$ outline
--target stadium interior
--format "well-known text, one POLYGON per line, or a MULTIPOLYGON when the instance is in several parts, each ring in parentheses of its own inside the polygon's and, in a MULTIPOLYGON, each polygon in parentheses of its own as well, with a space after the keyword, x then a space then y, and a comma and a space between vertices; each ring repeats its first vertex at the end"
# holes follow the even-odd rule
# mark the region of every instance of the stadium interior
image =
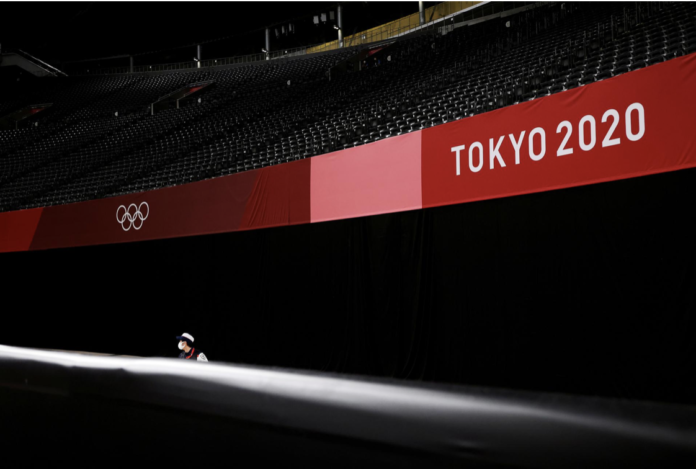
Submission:
MULTIPOLYGON (((696 252, 693 241, 696 167, 672 171, 471 201, 258 229, 216 230, 192 236, 175 230, 133 242, 91 242, 58 248, 0 252, 7 321, 0 331, 0 416, 17 432, 11 438, 36 437, 61 453, 76 434, 101 452, 161 455, 186 436, 197 459, 214 461, 237 450, 240 465, 279 464, 343 467, 661 467, 694 467, 696 456, 696 252), (177 334, 192 332, 212 363, 172 368, 177 334)), ((417 26, 371 42, 337 21, 355 4, 319 2, 306 20, 331 12, 322 28, 354 34, 320 47, 308 43, 286 55, 258 34, 234 40, 258 42, 253 58, 204 57, 212 45, 185 50, 197 59, 176 67, 152 61, 115 69, 110 61, 38 59, 21 48, 3 48, 0 64, 0 249, 18 227, 1 217, 80 205, 88 207, 162 190, 236 177, 278 166, 307 164, 423 132, 520 107, 690 57, 696 50, 696 2, 453 2, 443 14, 439 3, 429 3, 417 26)), ((67 215, 62 224, 90 231, 90 221, 67 215)), ((379 5, 381 18, 400 19, 386 3, 379 5)), ((232 5, 261 15, 263 3, 232 5)), ((160 32, 175 42, 176 30, 160 32)), ((410 5, 418 17, 418 2, 396 2, 410 5)), ((381 27, 367 21, 366 32, 381 27)))
POLYGON ((0 114, 47 102, 52 106, 21 121, 21 128, 2 132, 2 175, 0 181, 0 210, 14 210, 76 202, 176 185, 315 156, 464 118, 591 83, 696 51, 696 30, 693 3, 659 4, 646 23, 642 19, 649 7, 630 8, 618 3, 553 3, 537 9, 454 29, 446 34, 421 33, 380 47, 370 58, 381 65, 356 73, 345 72, 346 65, 366 48, 360 46, 277 61, 174 73, 62 77, 19 81, 18 86, 2 87, 0 114), (152 105, 169 94, 200 83, 210 84, 175 109, 163 109, 153 114, 152 105))

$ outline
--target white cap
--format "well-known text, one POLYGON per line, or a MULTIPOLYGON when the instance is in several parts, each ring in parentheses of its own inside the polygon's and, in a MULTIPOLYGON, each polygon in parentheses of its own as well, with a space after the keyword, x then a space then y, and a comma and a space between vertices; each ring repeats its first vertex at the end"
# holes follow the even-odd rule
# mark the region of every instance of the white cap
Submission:
POLYGON ((191 335, 187 333, 183 333, 181 336, 177 336, 178 339, 183 340, 184 338, 188 339, 193 343, 194 341, 194 339, 191 335))

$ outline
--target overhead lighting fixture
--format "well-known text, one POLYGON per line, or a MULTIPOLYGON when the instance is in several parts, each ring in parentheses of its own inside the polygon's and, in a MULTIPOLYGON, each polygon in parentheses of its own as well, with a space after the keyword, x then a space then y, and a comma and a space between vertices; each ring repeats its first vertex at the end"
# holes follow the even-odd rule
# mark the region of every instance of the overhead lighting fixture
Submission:
POLYGON ((193 59, 195 62, 199 62, 198 58, 194 57, 193 59))
POLYGON ((267 50, 264 48, 262 48, 262 52, 265 53, 267 53, 267 50))
POLYGON ((342 29, 336 25, 332 26, 335 27, 333 28, 340 31, 342 29))

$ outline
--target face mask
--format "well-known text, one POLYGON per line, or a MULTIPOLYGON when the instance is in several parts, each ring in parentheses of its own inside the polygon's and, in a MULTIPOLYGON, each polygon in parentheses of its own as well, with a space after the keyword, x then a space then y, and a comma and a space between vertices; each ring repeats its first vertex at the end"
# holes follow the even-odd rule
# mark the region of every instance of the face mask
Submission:
POLYGON ((185 346, 185 342, 181 341, 183 342, 179 342, 178 347, 181 350, 183 350, 185 346))

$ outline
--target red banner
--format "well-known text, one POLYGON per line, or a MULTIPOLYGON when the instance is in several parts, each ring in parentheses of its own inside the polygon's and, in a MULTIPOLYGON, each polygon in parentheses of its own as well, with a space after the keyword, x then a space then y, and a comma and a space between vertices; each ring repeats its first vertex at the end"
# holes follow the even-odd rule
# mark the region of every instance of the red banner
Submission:
POLYGON ((423 207, 439 206, 589 184, 688 168, 696 166, 696 142, 693 131, 696 120, 696 56, 692 55, 629 73, 597 83, 423 131, 422 170, 423 207))
MULTIPOLYGON (((30 250, 147 240, 235 231, 246 229, 280 226, 309 222, 309 159, 170 188, 86 202, 45 208, 33 238, 30 250)), ((0 245, 0 251, 6 250, 0 245)))
POLYGON ((252 229, 349 218, 538 192, 696 167, 696 90, 696 55, 692 54, 587 86, 436 127, 313 158, 165 189, 87 202, 0 214, 0 252, 54 248, 157 239, 252 229))

